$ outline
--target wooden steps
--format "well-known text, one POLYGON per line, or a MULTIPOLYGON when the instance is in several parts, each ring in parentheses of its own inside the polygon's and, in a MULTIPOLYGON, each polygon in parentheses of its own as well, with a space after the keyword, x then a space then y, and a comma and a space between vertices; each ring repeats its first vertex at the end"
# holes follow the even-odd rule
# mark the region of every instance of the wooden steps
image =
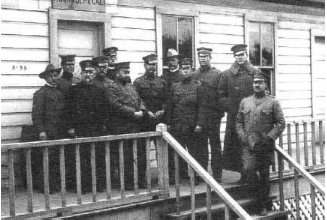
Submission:
POLYGON ((266 216, 252 215, 250 216, 254 219, 266 220, 279 219, 277 220, 287 219, 287 217, 290 213, 291 215, 291 211, 287 210, 289 211, 283 211, 276 210, 272 211, 269 211, 267 215, 266 216))

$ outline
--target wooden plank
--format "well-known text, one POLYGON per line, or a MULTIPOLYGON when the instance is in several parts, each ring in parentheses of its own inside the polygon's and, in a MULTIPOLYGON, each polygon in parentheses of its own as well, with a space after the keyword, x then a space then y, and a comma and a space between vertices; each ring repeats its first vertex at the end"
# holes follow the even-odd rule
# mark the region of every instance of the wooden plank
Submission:
POLYGON ((60 147, 60 170, 61 188, 61 197, 62 207, 66 207, 66 181, 65 183, 66 179, 65 162, 65 154, 64 149, 65 151, 65 147, 66 146, 62 145, 60 147))
POLYGON ((90 157, 91 165, 91 170, 92 186, 92 201, 95 202, 97 201, 97 194, 96 189, 97 191, 96 173, 96 165, 95 148, 95 143, 91 143, 91 153, 90 157))
POLYGON ((301 160, 300 155, 301 155, 300 150, 299 135, 299 123, 295 123, 295 130, 296 134, 295 132, 296 144, 296 159, 299 164, 300 164, 301 160))
POLYGON ((1 60, 10 61, 40 61, 49 62, 49 49, 25 49, 3 48, 2 51, 1 56, 1 60))
POLYGON ((174 155, 175 171, 175 184, 176 200, 176 214, 180 214, 181 208, 180 194, 180 190, 179 167, 179 159, 178 155, 174 150, 174 155))
POLYGON ((290 85, 290 83, 286 82, 280 82, 278 85, 278 90, 290 91, 291 90, 296 91, 300 91, 302 90, 307 91, 311 90, 311 86, 310 82, 295 82, 290 85))
POLYGON ((319 121, 319 140, 320 156, 320 163, 323 164, 324 164, 324 159, 325 155, 324 150, 325 146, 324 141, 324 132, 325 132, 323 128, 323 122, 321 121, 319 121))
POLYGON ((238 35, 243 36, 244 34, 244 30, 243 26, 230 25, 222 24, 214 24, 200 23, 199 26, 199 33, 210 33, 221 34, 238 35))
MULTIPOLYGON (((194 170, 190 167, 188 167, 190 179, 190 187, 191 203, 191 216, 192 220, 195 220, 195 177, 194 170)), ((209 214, 206 215, 209 216, 209 214)))
POLYGON ((2 87, 1 90, 1 95, 2 95, 1 99, 3 100, 12 99, 21 100, 26 99, 31 100, 33 97, 33 95, 37 89, 32 87, 33 88, 21 88, 17 87, 5 88, 2 87))
MULTIPOLYGON (((287 124, 287 142, 288 148, 287 146, 288 153, 291 157, 292 155, 292 148, 291 133, 291 125, 289 124, 287 124)), ((292 167, 290 163, 289 164, 289 169, 293 168, 292 167)))
POLYGON ((1 20, 3 21, 7 21, 26 22, 36 23, 47 24, 48 22, 48 13, 45 11, 32 11, 20 10, 6 9, 2 9, 1 16, 1 20))
POLYGON ((28 113, 18 113, 16 114, 2 114, 1 117, 1 126, 14 126, 19 125, 32 124, 31 115, 28 113))
POLYGON ((151 192, 151 176, 150 159, 150 152, 151 142, 150 138, 146 138, 146 176, 147 188, 148 192, 151 192))
POLYGON ((296 39, 310 39, 310 31, 308 30, 302 30, 282 29, 278 29, 277 36, 277 37, 281 38, 296 39))
POLYGON ((2 65, 1 74, 4 75, 23 75, 21 74, 28 75, 37 75, 43 71, 44 71, 48 62, 37 62, 33 61, 29 62, 21 61, 2 61, 2 65))
POLYGON ((279 64, 278 66, 279 72, 278 74, 285 73, 289 73, 306 74, 311 74, 311 70, 310 65, 292 65, 286 64, 288 65, 283 64, 279 64))
MULTIPOLYGON (((143 62, 142 57, 143 57, 149 54, 149 52, 137 51, 119 51, 119 59, 125 61, 129 60, 131 62, 138 62, 143 64, 143 62)), ((131 69, 131 72, 135 72, 135 69, 131 69)), ((143 71, 141 72, 144 72, 144 67, 143 65, 143 71)))
POLYGON ((27 149, 25 152, 26 164, 26 173, 27 191, 27 211, 30 213, 34 212, 33 211, 33 187, 32 174, 31 157, 31 149, 27 149))
POLYGON ((232 45, 230 45, 222 43, 215 43, 207 42, 209 43, 201 42, 199 45, 199 47, 207 47, 212 48, 214 53, 217 54, 229 54, 233 56, 233 54, 231 50, 232 45))
MULTIPOLYGON (((280 208, 281 211, 284 211, 285 207, 284 198, 283 179, 284 163, 282 156, 278 152, 278 170, 279 182, 278 180, 279 192, 280 208)), ((281 141, 280 146, 281 147, 283 145, 281 141)))
MULTIPOLYGON (((138 177, 139 176, 138 173, 138 165, 137 148, 137 141, 135 138, 133 141, 133 159, 134 163, 133 163, 134 179, 134 191, 135 195, 138 195, 139 194, 138 177)), ((142 138, 141 141, 143 141, 142 138)))
POLYGON ((238 44, 243 42, 243 36, 230 35, 220 34, 215 34, 199 33, 199 42, 202 43, 219 43, 234 44, 238 44))
POLYGON ((120 6, 118 8, 117 14, 114 16, 120 17, 137 18, 154 19, 154 12, 153 8, 139 8, 133 7, 135 8, 130 7, 126 7, 120 6))
POLYGON ((154 30, 155 28, 155 21, 152 19, 135 18, 117 17, 112 17, 111 23, 112 21, 112 27, 114 28, 118 27, 131 28, 135 29, 135 28, 139 29, 150 30, 154 30))
POLYGON ((304 139, 304 156, 305 166, 308 166, 309 164, 309 155, 307 143, 308 143, 308 135, 307 126, 307 122, 303 122, 303 127, 304 133, 303 131, 304 139))
POLYGON ((155 34, 156 34, 154 30, 142 30, 138 29, 122 28, 112 28, 112 39, 117 39, 138 40, 142 40, 155 41, 155 34))
POLYGON ((125 198, 125 183, 124 179, 125 181, 124 170, 124 154, 123 145, 123 141, 121 141, 123 140, 119 141, 119 168, 120 176, 121 192, 121 198, 125 198))
POLYGON ((283 108, 304 108, 311 107, 311 100, 309 99, 304 99, 296 100, 292 99, 294 100, 280 100, 280 103, 283 108))
POLYGON ((45 83, 46 82, 38 77, 39 76, 33 75, 2 75, 1 78, 2 78, 1 82, 1 86, 10 86, 14 87, 21 86, 27 86, 25 87, 32 86, 43 86, 45 83))
POLYGON ((278 47, 278 55, 293 56, 310 56, 310 48, 299 48, 291 47, 282 46, 278 47))
POLYGON ((279 20, 278 24, 278 28, 281 29, 303 30, 308 30, 317 25, 303 22, 298 22, 283 20, 279 20))
POLYGON ((10 22, 2 21, 1 24, 1 33, 4 34, 20 35, 29 36, 43 36, 48 37, 49 35, 49 28, 48 24, 29 23, 17 22, 10 22))
POLYGON ((316 203, 315 199, 316 195, 315 188, 313 185, 310 185, 310 191, 311 207, 311 215, 313 220, 317 219, 316 218, 316 203))
POLYGON ((311 75, 309 74, 300 74, 294 73, 290 73, 288 74, 279 74, 280 77, 279 78, 276 82, 276 83, 285 82, 307 82, 311 80, 311 75))
POLYGON ((29 36, 11 35, 1 35, 2 43, 2 48, 15 48, 34 49, 48 49, 49 47, 49 39, 46 35, 46 37, 42 36, 29 36))
MULTIPOLYGON (((20 139, 21 135, 21 133, 22 127, 20 126, 11 126, 7 127, 1 126, 1 137, 2 141, 10 139, 20 139)), ((3 141, 2 144, 4 144, 3 141)))
MULTIPOLYGON (((206 185, 207 190, 206 197, 207 213, 207 219, 210 220, 212 219, 212 213, 211 209, 212 207, 211 188, 207 183, 206 185)), ((211 174, 212 176, 212 171, 211 174)))
POLYGON ((296 214, 296 219, 300 219, 300 203, 299 199, 300 201, 299 186, 299 178, 298 173, 296 169, 294 169, 294 190, 295 188, 294 192, 295 194, 294 196, 295 200, 295 204, 296 210, 295 208, 296 214))
POLYGON ((306 39, 290 39, 292 40, 285 38, 278 38, 278 42, 276 42, 278 46, 278 47, 285 46, 283 47, 298 48, 310 48, 310 40, 306 39))
POLYGON ((75 147, 75 159, 76 179, 76 184, 77 200, 77 204, 82 204, 82 200, 81 181, 81 169, 80 152, 80 144, 76 144, 75 147))
POLYGON ((316 142, 316 137, 315 139, 316 134, 315 130, 316 130, 315 122, 313 120, 311 123, 311 139, 312 155, 312 161, 313 165, 314 165, 318 164, 315 162, 317 161, 316 158, 316 148, 315 150, 316 142))
POLYGON ((280 56, 282 55, 278 56, 279 62, 279 64, 286 64, 284 65, 289 64, 294 65, 298 64, 303 65, 309 65, 311 63, 310 58, 310 56, 280 56))
POLYGON ((23 112, 30 113, 32 109, 32 100, 12 100, 8 101, 2 100, 1 103, 1 111, 2 113, 6 113, 23 112))
POLYGON ((111 170, 110 149, 110 142, 105 142, 105 155, 106 171, 106 189, 107 199, 108 201, 111 197, 111 170))
POLYGON ((49 149, 50 148, 46 147, 44 148, 43 149, 43 169, 44 193, 45 208, 46 210, 50 210, 50 206, 49 191, 49 149))
POLYGON ((243 26, 243 17, 241 16, 224 15, 220 14, 209 14, 201 13, 199 17, 200 18, 199 21, 200 23, 217 24, 221 24, 236 25, 243 26))
POLYGON ((113 39, 112 41, 112 45, 114 45, 119 48, 119 51, 141 51, 145 52, 154 53, 156 50, 156 45, 155 41, 151 41, 135 40, 129 40, 113 39))
POLYGON ((300 98, 307 99, 311 99, 311 91, 298 91, 295 93, 292 91, 281 91, 277 97, 277 99, 281 101, 284 100, 289 100, 302 99, 300 98))
POLYGON ((9 179, 9 208, 10 216, 14 216, 16 215, 15 206, 15 183, 14 166, 14 162, 13 151, 11 150, 9 150, 8 155, 8 161, 9 179))
MULTIPOLYGON (((234 56, 233 55, 228 53, 228 54, 212 53, 212 63, 228 63, 232 64, 235 60, 234 56)), ((219 65, 218 66, 220 69, 219 65)))
POLYGON ((228 206, 229 205, 225 203, 224 214, 225 218, 223 219, 227 220, 230 220, 230 210, 228 206))

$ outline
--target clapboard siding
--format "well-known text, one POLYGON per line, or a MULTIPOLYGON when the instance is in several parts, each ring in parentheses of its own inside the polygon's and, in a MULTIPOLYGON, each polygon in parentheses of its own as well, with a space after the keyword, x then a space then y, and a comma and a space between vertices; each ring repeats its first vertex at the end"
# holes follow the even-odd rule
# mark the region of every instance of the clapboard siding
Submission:
POLYGON ((11 114, 5 113, 7 114, 1 114, 1 125, 4 126, 17 126, 21 125, 32 124, 31 115, 30 113, 9 113, 11 114))
POLYGON ((14 87, 29 86, 41 86, 45 84, 44 82, 45 81, 41 79, 36 75, 3 75, 1 78, 1 86, 10 86, 14 87))
POLYGON ((48 13, 45 11, 38 11, 20 10, 6 9, 2 9, 1 12, 1 19, 2 21, 17 22, 31 23, 35 23, 39 24, 40 23, 44 24, 48 24, 48 13))
POLYGON ((1 33, 3 34, 20 35, 25 36, 23 35, 30 36, 43 36, 48 37, 49 35, 49 29, 48 24, 32 23, 19 22, 3 21, 1 24, 1 33))
POLYGON ((120 27, 131 28, 135 29, 135 28, 139 29, 150 30, 154 30, 155 28, 155 24, 153 19, 137 18, 131 18, 117 17, 113 17, 111 21, 112 23, 112 27, 120 27))
POLYGON ((2 75, 17 75, 15 74, 22 75, 20 74, 29 75, 36 75, 43 71, 48 63, 49 62, 43 61, 45 62, 23 61, 25 62, 18 61, 20 62, 14 61, 2 61, 2 65, 1 72, 2 75))
POLYGON ((2 87, 2 95, 1 99, 4 100, 21 100, 25 99, 29 100, 32 99, 34 93, 37 89, 39 87, 30 87, 26 88, 16 87, 2 87))
POLYGON ((311 99, 312 95, 310 90, 306 91, 295 91, 297 92, 291 91, 280 91, 277 97, 275 97, 279 100, 289 100, 306 99, 311 99))
POLYGON ((311 66, 309 65, 285 65, 279 64, 278 67, 278 74, 290 73, 305 74, 311 74, 311 66))
POLYGON ((13 48, 32 49, 48 49, 49 47, 49 39, 48 37, 40 36, 29 36, 11 35, 2 35, 1 39, 2 41, 2 48, 13 48))
POLYGON ((208 33, 223 34, 238 35, 243 36, 244 34, 244 30, 243 26, 239 26, 227 24, 215 24, 201 23, 200 21, 200 27, 199 31, 202 33, 208 33))
POLYGON ((1 60, 10 61, 49 61, 49 49, 31 49, 11 48, 2 48, 1 56, 1 60))
POLYGON ((9 113, 26 112, 31 112, 32 106, 32 100, 18 100, 20 101, 14 100, 5 100, 1 101, 1 113, 9 113))

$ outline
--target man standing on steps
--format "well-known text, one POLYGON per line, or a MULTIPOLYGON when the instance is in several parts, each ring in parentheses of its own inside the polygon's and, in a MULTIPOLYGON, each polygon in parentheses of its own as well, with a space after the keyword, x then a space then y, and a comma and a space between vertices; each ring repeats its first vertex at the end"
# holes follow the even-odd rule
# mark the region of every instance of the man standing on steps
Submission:
POLYGON ((242 168, 247 177, 247 183, 250 184, 253 194, 256 198, 260 213, 260 215, 267 215, 267 210, 269 203, 269 195, 270 187, 269 182, 270 166, 274 159, 274 142, 282 133, 285 128, 285 121, 282 109, 278 101, 272 97, 266 94, 265 89, 266 91, 268 77, 264 74, 259 72, 254 75, 253 83, 254 95, 244 99, 241 101, 236 120, 236 129, 239 139, 242 144, 242 168))
POLYGON ((195 131, 198 135, 198 143, 197 150, 199 157, 203 159, 199 162, 206 170, 209 158, 208 153, 208 140, 209 138, 211 149, 211 164, 213 175, 217 182, 221 182, 222 176, 222 152, 220 140, 220 127, 221 119, 224 114, 223 109, 218 102, 218 86, 222 72, 211 66, 211 55, 212 49, 210 48, 201 47, 197 49, 200 66, 200 68, 194 72, 193 80, 201 82, 199 98, 200 101, 199 106, 199 111, 195 131))
POLYGON ((241 173, 241 178, 238 182, 241 184, 245 182, 246 179, 244 173, 242 173, 241 153, 240 143, 235 129, 235 121, 240 102, 244 98, 253 95, 253 90, 252 86, 253 78, 253 74, 261 72, 261 71, 252 66, 248 60, 247 45, 243 44, 232 46, 231 50, 234 53, 235 61, 229 69, 223 72, 218 87, 219 102, 227 113, 227 121, 224 144, 223 165, 224 169, 239 172, 241 173))

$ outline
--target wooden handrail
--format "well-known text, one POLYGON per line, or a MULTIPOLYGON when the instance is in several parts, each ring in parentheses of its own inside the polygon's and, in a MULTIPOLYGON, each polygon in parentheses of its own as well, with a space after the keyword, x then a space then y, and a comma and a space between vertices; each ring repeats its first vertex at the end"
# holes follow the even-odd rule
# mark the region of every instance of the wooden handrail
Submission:
POLYGON ((325 195, 325 187, 321 184, 310 174, 298 163, 289 155, 281 148, 279 146, 275 146, 275 150, 281 155, 282 155, 284 159, 288 161, 288 162, 293 165, 291 166, 295 169, 305 178, 310 182, 310 184, 314 186, 318 191, 324 195, 325 195))
POLYGON ((140 138, 153 137, 157 137, 161 136, 161 132, 145 132, 141 133, 133 133, 129 134, 113 135, 103 136, 93 137, 89 137, 77 138, 67 139, 51 140, 43 141, 27 142, 19 143, 5 144, 1 145, 1 152, 5 152, 9 150, 25 149, 29 148, 40 147, 50 146, 53 147, 57 146, 60 147, 61 145, 80 144, 82 143, 101 142, 117 140, 130 139, 140 138))
POLYGON ((216 182, 212 176, 208 174, 202 166, 191 156, 189 154, 168 132, 164 131, 162 133, 162 137, 163 137, 165 141, 167 141, 174 150, 174 151, 178 153, 180 157, 181 157, 201 176, 206 183, 210 185, 210 186, 222 199, 229 207, 243 219, 252 219, 252 217, 233 199, 224 189, 221 185, 216 182))

